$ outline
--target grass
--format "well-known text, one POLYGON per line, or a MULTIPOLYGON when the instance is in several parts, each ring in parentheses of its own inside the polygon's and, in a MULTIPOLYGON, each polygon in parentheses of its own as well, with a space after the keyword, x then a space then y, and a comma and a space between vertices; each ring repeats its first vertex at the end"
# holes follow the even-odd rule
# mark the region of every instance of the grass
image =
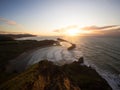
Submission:
POLYGON ((11 73, 9 73, 5 72, 5 69, 8 64, 9 61, 17 57, 24 52, 25 52, 29 51, 38 47, 49 46, 47 45, 52 45, 58 42, 51 40, 38 41, 30 40, 27 40, 23 41, 8 41, 0 42, 0 84, 1 90, 31 90, 32 87, 31 87, 38 76, 38 70, 39 72, 39 73, 43 73, 44 77, 48 72, 54 78, 55 75, 57 75, 62 72, 65 73, 70 80, 77 85, 83 90, 111 90, 111 89, 108 85, 106 81, 99 76, 96 71, 92 69, 85 66, 79 66, 81 65, 77 62, 74 62, 70 64, 68 64, 61 66, 54 65, 52 62, 44 61, 45 63, 42 64, 42 62, 33 65, 28 69, 20 74, 15 72, 11 73), (45 71, 41 69, 44 68, 39 66, 41 65, 45 67, 49 67, 45 71), (51 69, 49 69, 50 67, 51 69), (52 65, 52 68, 51 67, 52 65))
POLYGON ((111 90, 111 88, 109 88, 107 89, 108 85, 107 83, 96 71, 89 67, 84 66, 80 66, 80 64, 76 62, 73 63, 64 65, 63 68, 63 69, 67 74, 70 79, 71 77, 72 82, 76 83, 79 87, 80 86, 81 89, 83 90, 111 90))
POLYGON ((10 90, 20 90, 24 88, 26 88, 36 80, 36 76, 37 72, 36 69, 38 68, 38 64, 35 64, 31 66, 31 67, 21 74, 10 80, 5 83, 4 83, 0 86, 3 88, 0 88, 0 89, 5 90, 9 89, 10 90))
POLYGON ((80 64, 78 63, 64 64, 66 65, 60 66, 55 65, 51 62, 46 60, 33 65, 28 69, 24 72, 18 75, 14 78, 1 85, 2 89, 1 87, 0 89, 5 90, 31 90, 34 83, 35 82, 38 80, 39 75, 42 75, 47 78, 48 76, 53 78, 53 79, 58 75, 65 74, 61 76, 64 78, 69 78, 71 82, 75 85, 79 86, 81 89, 82 90, 112 90, 104 79, 99 76, 96 71, 91 68, 84 66, 80 66, 80 64), (64 76, 66 77, 63 77, 64 76))
POLYGON ((22 41, 4 41, 2 42, 1 40, 0 45, 0 58, 1 56, 0 61, 0 67, 2 64, 2 66, 8 62, 6 61, 8 61, 15 58, 24 52, 34 49, 38 47, 46 46, 50 45, 54 45, 52 44, 57 42, 56 41, 50 40, 39 41, 31 40, 24 40, 22 41))
POLYGON ((10 79, 15 76, 16 76, 16 72, 15 74, 14 72, 9 74, 10 73, 4 72, 6 71, 6 67, 7 67, 10 60, 14 59, 24 52, 25 52, 35 49, 39 47, 44 47, 50 45, 48 46, 55 44, 53 43, 57 43, 57 41, 49 40, 38 41, 32 40, 22 40, 20 41, 15 40, 11 41, 0 41, 0 83, 6 82, 5 81, 10 79))

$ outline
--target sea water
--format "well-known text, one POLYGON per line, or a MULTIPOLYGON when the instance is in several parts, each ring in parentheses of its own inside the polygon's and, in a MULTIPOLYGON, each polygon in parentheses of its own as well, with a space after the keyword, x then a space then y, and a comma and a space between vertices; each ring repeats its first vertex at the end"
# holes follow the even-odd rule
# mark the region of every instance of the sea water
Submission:
MULTIPOLYGON (((96 70, 108 83, 113 89, 114 90, 120 90, 120 38, 118 37, 62 37, 62 38, 67 40, 71 42, 76 44, 77 46, 75 50, 69 51, 66 48, 68 47, 59 47, 61 46, 56 47, 52 47, 44 48, 44 50, 41 49, 34 52, 34 56, 32 57, 28 63, 29 64, 35 63, 37 62, 44 57, 44 59, 53 60, 59 64, 59 62, 62 62, 67 63, 76 60, 82 55, 83 55, 84 59, 84 64, 88 66, 90 66, 96 70)), ((40 41, 38 40, 50 39, 54 39, 54 41, 57 37, 34 37, 30 38, 27 38, 28 39, 34 39, 40 41)), ((22 38, 22 40, 25 39, 27 39, 25 38, 22 38)))

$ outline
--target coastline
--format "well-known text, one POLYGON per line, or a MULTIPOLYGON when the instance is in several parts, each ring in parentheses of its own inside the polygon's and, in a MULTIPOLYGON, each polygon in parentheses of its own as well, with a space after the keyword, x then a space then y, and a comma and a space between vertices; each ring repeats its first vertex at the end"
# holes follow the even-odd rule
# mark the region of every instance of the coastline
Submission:
POLYGON ((0 52, 3 54, 0 54, 0 68, 1 66, 0 71, 0 83, 2 83, 8 80, 17 75, 17 73, 14 73, 15 71, 14 72, 9 74, 9 73, 5 70, 9 68, 9 62, 15 59, 22 54, 26 52, 29 53, 27 52, 31 52, 35 50, 37 50, 35 49, 42 47, 40 48, 47 46, 45 47, 50 46, 52 46, 55 42, 57 45, 57 42, 53 40, 45 40, 41 41, 31 40, 21 40, 17 41, 19 40, 15 40, 13 41, 1 41, 0 44, 0 52))
POLYGON ((12 90, 13 88, 19 90, 24 90, 24 87, 26 87, 26 90, 29 90, 29 88, 33 89, 33 90, 37 88, 43 90, 46 88, 54 90, 62 88, 62 89, 63 90, 70 90, 68 89, 67 88, 77 88, 71 90, 112 90, 110 86, 107 83, 95 70, 91 68, 86 66, 80 65, 82 63, 80 59, 80 61, 76 61, 70 64, 66 64, 61 66, 56 65, 52 62, 47 60, 43 60, 33 65, 23 72, 18 75, 14 78, 2 84, 0 87, 1 90, 12 90), (56 87, 59 82, 60 86, 56 88, 56 87), (64 87, 67 89, 63 89, 64 87), (66 81, 67 78, 67 83, 66 81), (52 86, 50 85, 53 84, 52 86), (31 87, 28 86, 30 85, 31 87), (60 77, 60 81, 59 79, 60 77), (15 85, 16 83, 16 87, 15 85), (20 82, 21 81, 23 82, 20 82), (63 83, 65 84, 62 84, 63 83), (41 86, 42 85, 44 86, 41 86), (54 88, 56 89, 53 89, 54 88))
MULTIPOLYGON (((40 47, 29 51, 25 54, 28 54, 40 48, 42 48, 46 46, 44 44, 43 47, 40 47)), ((90 68, 88 69, 90 73, 93 69, 89 67, 85 66, 80 66, 84 68, 90 68)), ((107 86, 107 83, 102 77, 101 81, 102 79, 104 83, 106 83, 107 86)), ((98 73, 96 72, 94 72, 95 77, 98 73)), ((46 47, 48 46, 51 46, 47 44, 46 47)), ((79 62, 72 62, 74 63, 78 63, 79 62)), ((53 44, 52 42, 52 44, 51 47, 53 44)), ((107 89, 110 90, 112 89, 107 89)), ((68 65, 70 65, 69 63, 68 65)), ((14 78, 13 76, 12 78, 14 78)), ((89 88, 88 90, 90 90, 89 88)), ((82 60, 82 62, 83 62, 83 61, 82 60)), ((72 63, 71 64, 72 66, 72 63)), ((79 64, 79 65, 80 65, 81 64, 79 64)), ((65 64, 65 66, 66 66, 66 65, 65 64)), ((84 72, 84 69, 83 70, 84 72)), ((16 72, 15 71, 15 73, 16 73, 16 72)), ((18 74, 18 76, 19 76, 19 75, 18 74)), ((100 75, 100 77, 101 77, 101 76, 100 75)), ((108 84, 108 86, 109 86, 109 85, 108 84)))

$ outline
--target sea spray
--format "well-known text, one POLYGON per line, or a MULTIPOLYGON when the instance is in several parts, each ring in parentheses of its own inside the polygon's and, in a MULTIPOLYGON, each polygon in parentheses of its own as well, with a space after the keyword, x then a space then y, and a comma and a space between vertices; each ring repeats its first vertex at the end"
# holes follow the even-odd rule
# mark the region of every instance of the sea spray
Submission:
POLYGON ((57 64, 62 65, 68 63, 66 64, 73 62, 73 61, 77 61, 82 55, 80 51, 74 50, 70 50, 70 51, 65 48, 66 47, 56 46, 51 46, 53 47, 48 47, 40 49, 32 53, 32 59, 31 57, 27 65, 28 66, 34 64, 42 60, 46 59, 50 61, 52 61, 57 64))
POLYGON ((91 67, 96 70, 97 74, 98 72, 100 76, 106 80, 113 90, 120 90, 120 78, 119 74, 114 74, 110 72, 107 70, 103 70, 103 69, 98 67, 98 65, 97 65, 92 62, 91 61, 91 60, 85 57, 84 58, 84 64, 89 67, 91 67))

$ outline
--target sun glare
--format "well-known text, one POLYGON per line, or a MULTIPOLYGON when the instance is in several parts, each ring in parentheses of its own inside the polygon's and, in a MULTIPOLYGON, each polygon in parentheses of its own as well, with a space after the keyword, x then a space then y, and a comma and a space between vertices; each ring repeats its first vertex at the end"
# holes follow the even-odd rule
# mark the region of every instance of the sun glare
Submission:
POLYGON ((79 30, 75 29, 71 29, 66 31, 66 35, 72 36, 76 36, 79 32, 79 30))
POLYGON ((96 33, 95 32, 88 30, 83 30, 79 28, 74 28, 66 30, 64 34, 67 36, 77 36, 88 35, 96 33))

